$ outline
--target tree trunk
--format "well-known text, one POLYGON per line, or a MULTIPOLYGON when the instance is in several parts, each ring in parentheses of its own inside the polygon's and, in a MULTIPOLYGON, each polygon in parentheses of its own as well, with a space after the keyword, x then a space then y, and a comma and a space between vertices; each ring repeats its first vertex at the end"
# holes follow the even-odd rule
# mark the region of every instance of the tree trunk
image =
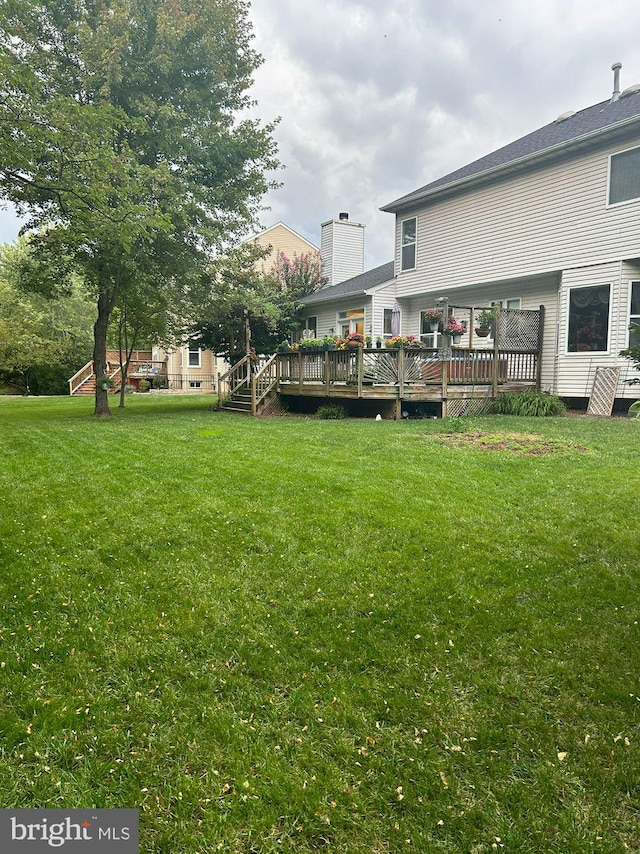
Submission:
POLYGON ((111 416, 108 400, 108 388, 102 388, 102 381, 106 376, 106 365, 107 333, 111 309, 111 303, 107 294, 101 293, 98 300, 98 316, 94 326, 94 344, 93 359, 96 382, 94 417, 107 418, 111 416))

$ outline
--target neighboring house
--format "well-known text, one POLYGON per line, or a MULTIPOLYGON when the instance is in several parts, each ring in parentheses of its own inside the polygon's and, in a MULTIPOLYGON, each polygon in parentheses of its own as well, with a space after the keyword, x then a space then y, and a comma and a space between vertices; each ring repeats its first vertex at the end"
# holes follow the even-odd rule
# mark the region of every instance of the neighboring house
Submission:
MULTIPOLYGON (((541 387, 568 398, 589 397, 596 367, 618 366, 622 368, 616 396, 635 399, 638 389, 623 382, 633 374, 630 363, 617 354, 630 343, 629 322, 640 320, 640 84, 618 92, 619 66, 615 66, 614 93, 609 100, 580 111, 564 113, 552 123, 460 169, 382 207, 397 216, 393 274, 388 264, 305 298, 307 324, 314 324, 319 335, 332 329, 340 335, 359 311, 366 335, 388 336, 394 307, 402 334, 424 335, 421 314, 439 298, 447 298, 450 305, 466 307, 456 312, 464 319, 469 307, 483 307, 498 303, 505 308, 534 309, 544 306, 544 334, 542 342, 541 387)), ((492 346, 475 338, 472 346, 492 346)), ((468 333, 462 345, 470 345, 468 333)))
MULTIPOLYGON (((168 352, 159 347, 153 347, 153 360, 166 362, 169 390, 193 392, 209 392, 217 390, 217 377, 226 372, 229 366, 226 361, 209 350, 201 349, 196 341, 190 341, 173 351, 168 352)), ((318 248, 281 221, 259 233, 247 239, 246 243, 254 242, 266 250, 268 254, 255 265, 262 274, 272 270, 280 254, 284 253, 290 259, 293 255, 318 254, 318 248)))
POLYGON ((255 266, 262 273, 269 273, 274 267, 281 252, 290 259, 295 255, 309 254, 317 255, 319 251, 318 247, 297 233, 284 223, 279 222, 249 239, 245 243, 253 242, 268 252, 255 266))

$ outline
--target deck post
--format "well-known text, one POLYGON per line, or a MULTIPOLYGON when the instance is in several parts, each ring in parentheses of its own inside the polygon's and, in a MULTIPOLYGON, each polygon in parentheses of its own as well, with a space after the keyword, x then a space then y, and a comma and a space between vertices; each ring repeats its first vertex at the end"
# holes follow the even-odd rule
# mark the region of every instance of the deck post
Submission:
POLYGON ((357 352, 357 377, 358 399, 362 398, 363 378, 363 346, 359 346, 357 352))
POLYGON ((494 400, 497 396, 499 374, 499 336, 500 326, 499 311, 495 318, 494 342, 493 353, 492 378, 492 397, 494 400))
POLYGON ((304 374, 304 370, 303 353, 299 348, 298 353, 298 364, 299 378, 298 382, 299 394, 302 394, 303 386, 304 374))
POLYGON ((325 351, 324 354, 323 375, 323 379, 325 386, 326 397, 329 397, 331 385, 330 380, 331 376, 330 367, 330 355, 329 351, 325 351))
POLYGON ((251 408, 252 416, 256 417, 257 411, 257 378, 255 374, 250 376, 251 398, 251 408))
POLYGON ((542 356, 543 341, 545 310, 545 306, 540 304, 539 311, 539 324, 536 363, 536 391, 540 392, 541 386, 542 356))
POLYGON ((404 392, 405 364, 405 352, 403 347, 398 350, 398 365, 397 369, 398 373, 398 389, 400 401, 403 398, 404 392))

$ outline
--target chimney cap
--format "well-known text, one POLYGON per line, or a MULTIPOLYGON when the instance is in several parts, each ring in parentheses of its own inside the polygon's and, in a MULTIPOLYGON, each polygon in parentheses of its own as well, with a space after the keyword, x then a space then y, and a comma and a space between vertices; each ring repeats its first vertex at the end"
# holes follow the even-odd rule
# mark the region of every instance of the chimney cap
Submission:
POLYGON ((347 212, 340 212, 338 218, 343 221, 349 219, 349 213, 347 212))

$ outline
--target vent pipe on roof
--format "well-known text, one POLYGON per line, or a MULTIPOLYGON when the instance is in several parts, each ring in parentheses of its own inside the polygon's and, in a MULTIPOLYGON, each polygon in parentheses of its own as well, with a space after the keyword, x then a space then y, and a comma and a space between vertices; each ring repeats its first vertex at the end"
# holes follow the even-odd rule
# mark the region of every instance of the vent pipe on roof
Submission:
POLYGON ((617 62, 612 65, 612 69, 614 73, 614 88, 611 99, 611 103, 612 103, 618 100, 620 96, 620 69, 622 68, 622 64, 619 62, 617 62))
POLYGON ((339 220, 342 221, 347 221, 349 218, 349 214, 346 212, 340 212, 339 215, 339 220))

